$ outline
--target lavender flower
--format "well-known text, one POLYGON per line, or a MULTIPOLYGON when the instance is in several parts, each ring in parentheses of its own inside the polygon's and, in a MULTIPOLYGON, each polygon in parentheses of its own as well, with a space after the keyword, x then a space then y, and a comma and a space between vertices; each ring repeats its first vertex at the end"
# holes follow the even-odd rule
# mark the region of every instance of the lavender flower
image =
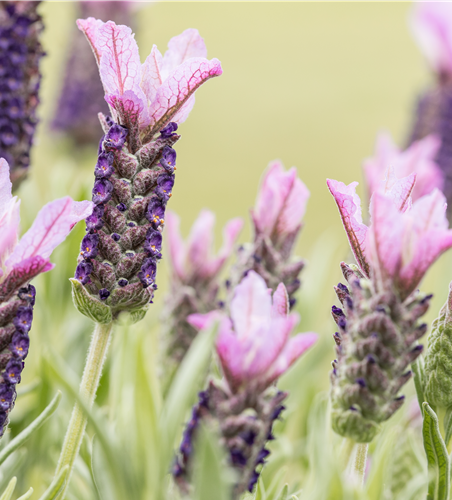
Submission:
POLYGON ((87 223, 87 234, 82 242, 73 288, 79 310, 98 322, 109 322, 124 311, 129 311, 135 320, 141 319, 152 300, 156 284, 157 261, 161 258, 162 233, 165 223, 166 206, 174 186, 174 166, 176 155, 172 147, 179 137, 174 131, 187 117, 194 103, 194 91, 208 79, 221 74, 221 67, 218 60, 207 61, 204 42, 196 30, 188 30, 170 41, 167 53, 163 58, 155 46, 143 65, 140 63, 137 46, 130 28, 94 19, 78 20, 78 25, 88 38, 99 66, 101 78, 113 119, 100 114, 100 120, 105 134, 100 143, 92 198, 96 207, 87 223))
POLYGON ((168 234, 168 245, 171 268, 171 288, 166 298, 166 305, 163 322, 165 326, 165 338, 167 342, 167 352, 170 358, 179 363, 185 355, 197 333, 196 329, 186 321, 189 314, 200 313, 207 313, 218 308, 217 300, 219 288, 218 277, 228 258, 243 224, 242 220, 237 218, 228 222, 223 230, 224 242, 217 256, 212 255, 213 239, 213 232, 215 221, 215 216, 210 210, 202 210, 192 227, 190 234, 186 242, 182 240, 179 230, 179 219, 177 215, 168 211, 165 222, 168 234))
POLYGON ((264 278, 269 288, 275 290, 280 282, 284 283, 289 294, 291 307, 295 304, 294 294, 300 286, 299 274, 304 266, 303 260, 297 258, 291 259, 292 250, 302 226, 301 220, 304 215, 309 194, 308 190, 301 180, 297 178, 297 173, 295 167, 286 172, 282 164, 278 161, 274 161, 269 166, 264 176, 262 183, 252 215, 252 221, 254 228, 254 242, 241 248, 238 257, 238 263, 233 271, 232 280, 232 289, 251 268, 264 278))
MULTIPOLYGON (((98 70, 90 49, 83 37, 75 28, 71 36, 69 54, 65 71, 64 81, 52 125, 53 130, 69 133, 78 146, 89 143, 97 143, 100 129, 97 117, 98 112, 108 114, 108 107, 105 101, 102 85, 98 77, 98 70)), ((105 20, 111 20, 119 24, 132 25, 132 15, 133 3, 125 1, 79 1, 78 6, 80 17, 84 18, 93 17, 105 20)))
POLYGON ((333 430, 360 443, 369 443, 379 431, 381 423, 388 419, 403 404, 404 396, 399 395, 399 391, 412 376, 409 365, 421 354, 423 347, 416 342, 426 333, 427 325, 418 321, 427 310, 432 296, 421 294, 417 289, 422 278, 434 261, 446 250, 452 246, 452 232, 448 227, 445 211, 445 197, 436 189, 412 203, 410 195, 414 187, 416 175, 398 180, 388 174, 385 191, 376 191, 372 198, 370 228, 362 223, 360 201, 355 192, 356 182, 346 186, 342 182, 327 180, 328 186, 337 204, 358 267, 341 264, 348 286, 339 284, 335 291, 343 308, 333 307, 333 317, 339 327, 335 337, 337 355, 331 375, 332 418, 333 430))
POLYGON ((44 55, 39 39, 43 28, 41 16, 37 12, 40 1, 5 1, 0 3, 0 48, 5 56, 2 60, 0 71, 0 156, 6 159, 12 167, 11 178, 15 189, 26 176, 30 161, 30 152, 38 119, 36 112, 39 101, 39 91, 41 76, 39 69, 40 58, 44 55))
POLYGON ((28 354, 30 342, 29 335, 32 324, 36 290, 29 282, 34 277, 53 268, 49 258, 52 252, 65 238, 75 224, 90 214, 93 207, 91 202, 75 202, 68 197, 53 201, 42 208, 28 232, 18 242, 19 202, 11 193, 12 186, 9 175, 9 167, 5 159, 0 159, 0 229, 2 236, 0 243, 0 411, 0 436, 2 435, 16 396, 16 385, 20 382, 25 360, 28 354))
POLYGON ((258 479, 260 469, 270 452, 265 446, 269 440, 274 439, 272 432, 273 424, 285 408, 282 403, 288 394, 275 389, 274 382, 318 339, 315 333, 299 334, 292 338, 288 338, 299 316, 289 313, 288 293, 282 282, 271 298, 264 279, 251 270, 237 287, 231 303, 229 317, 217 311, 204 315, 194 314, 189 319, 197 328, 207 328, 216 317, 221 319, 216 347, 225 379, 225 384, 215 381, 210 382, 207 390, 199 394, 199 403, 194 407, 191 419, 185 428, 178 458, 173 469, 175 479, 183 491, 189 491, 193 443, 200 420, 221 430, 221 440, 228 453, 230 465, 236 473, 237 479, 232 497, 238 498, 246 491, 252 491, 258 479))
POLYGON ((416 2, 411 19, 411 23, 415 39, 418 44, 434 74, 434 83, 420 95, 416 108, 409 142, 417 141, 424 138, 430 134, 435 134, 440 140, 440 146, 435 158, 445 177, 444 186, 444 192, 448 201, 449 211, 449 218, 452 205, 452 51, 452 40, 449 34, 452 29, 452 5, 447 2, 416 2))

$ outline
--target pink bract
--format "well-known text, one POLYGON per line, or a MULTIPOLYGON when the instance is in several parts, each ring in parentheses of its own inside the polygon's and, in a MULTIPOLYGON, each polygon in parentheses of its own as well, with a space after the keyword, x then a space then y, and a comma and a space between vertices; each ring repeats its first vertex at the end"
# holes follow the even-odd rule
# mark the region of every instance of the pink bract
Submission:
POLYGON ((101 79, 106 93, 105 97, 110 106, 116 121, 120 122, 123 114, 133 123, 137 123, 140 129, 151 135, 162 129, 170 121, 181 123, 186 119, 194 103, 194 92, 208 79, 223 74, 219 59, 206 60, 207 51, 203 40, 196 29, 189 29, 170 40, 167 51, 163 57, 155 46, 142 65, 133 32, 127 26, 117 25, 111 21, 104 23, 93 18, 77 20, 78 28, 83 31, 91 45, 99 65, 101 79))
POLYGON ((232 219, 225 226, 223 232, 223 245, 217 256, 213 256, 214 231, 215 217, 214 213, 208 210, 202 210, 192 227, 190 234, 186 242, 182 240, 179 230, 180 221, 178 216, 171 211, 167 211, 165 219, 165 230, 168 236, 167 240, 173 272, 181 281, 186 282, 192 280, 209 280, 218 274, 230 255, 239 233, 243 226, 243 221, 239 218, 232 219))
MULTIPOLYGON (((231 318, 223 316, 220 324, 216 347, 225 377, 232 392, 237 392, 242 389, 263 390, 270 385, 290 367, 304 352, 316 342, 318 336, 314 333, 306 333, 290 338, 290 334, 298 319, 296 314, 288 314, 288 296, 284 285, 280 284, 272 296, 263 278, 251 270, 237 287, 230 306, 231 318)), ((187 319, 195 326, 206 326, 219 317, 211 314, 203 321, 199 314, 187 319)))
POLYGON ((374 157, 366 159, 363 166, 369 198, 380 186, 388 169, 393 167, 396 177, 402 178, 411 174, 416 174, 416 183, 411 197, 415 200, 431 192, 436 188, 442 190, 444 183, 444 175, 434 160, 441 145, 440 139, 433 134, 410 145, 405 151, 401 151, 394 143, 390 135, 382 132, 377 138, 374 157))
POLYGON ((448 2, 433 2, 424 1, 420 2, 416 2, 411 19, 411 26, 416 40, 429 63, 435 71, 439 73, 452 74, 452 5, 448 2))
POLYGON ((52 252, 67 236, 74 225, 91 214, 94 204, 89 201, 75 202, 69 197, 62 198, 49 203, 40 210, 30 229, 24 235, 18 242, 19 218, 19 201, 11 193, 11 184, 9 176, 9 164, 2 158, 0 162, 0 229, 5 236, 0 245, 0 263, 2 267, 2 276, 7 277, 10 273, 21 274, 25 279, 50 269, 54 266, 48 260, 52 252))
POLYGON ((297 172, 294 166, 286 172, 280 161, 273 161, 269 166, 264 175, 258 195, 253 213, 253 217, 255 225, 258 231, 270 237, 279 237, 294 233, 301 227, 301 222, 306 210, 306 205, 310 195, 309 191, 301 180, 297 176, 297 172))

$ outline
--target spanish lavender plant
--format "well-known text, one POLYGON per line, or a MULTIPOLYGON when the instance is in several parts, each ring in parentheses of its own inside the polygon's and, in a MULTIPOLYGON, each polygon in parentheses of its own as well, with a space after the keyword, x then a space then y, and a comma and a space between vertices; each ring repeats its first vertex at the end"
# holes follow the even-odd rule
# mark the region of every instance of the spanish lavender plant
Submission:
POLYGON ((418 321, 427 310, 432 296, 420 293, 417 288, 426 271, 443 252, 452 246, 452 232, 448 227, 445 211, 446 207, 444 195, 436 189, 411 204, 411 194, 415 181, 415 174, 399 180, 391 171, 382 189, 375 191, 370 204, 371 226, 362 224, 360 200, 355 192, 356 182, 347 186, 338 181, 328 180, 328 186, 337 203, 343 224, 358 266, 340 265, 348 285, 339 284, 335 289, 343 308, 333 307, 332 314, 340 330, 335 335, 337 358, 333 363, 333 370, 331 374, 332 424, 336 432, 359 443, 369 443, 378 432, 381 423, 386 420, 403 404, 404 396, 399 395, 400 388, 413 376, 408 366, 422 353, 422 346, 416 343, 426 333, 427 325, 418 321))
POLYGON ((369 199, 379 187, 384 179, 388 166, 394 169, 395 175, 400 178, 416 173, 416 183, 412 192, 412 199, 416 200, 420 197, 429 193, 435 188, 442 190, 444 183, 444 175, 435 160, 442 142, 434 135, 430 135, 411 144, 406 150, 402 151, 395 145, 389 133, 380 133, 377 137, 374 156, 364 161, 363 167, 369 199))
MULTIPOLYGON (((73 138, 77 145, 92 143, 97 144, 99 138, 100 128, 97 116, 99 112, 108 114, 108 107, 104 97, 102 85, 98 77, 98 69, 89 47, 83 37, 74 27, 74 32, 71 38, 68 60, 66 66, 64 81, 51 127, 57 131, 67 132, 73 138)), ((131 25, 132 15, 132 2, 120 1, 82 1, 77 3, 81 18, 93 17, 105 20, 111 20, 119 24, 131 25)))
POLYGON ((182 240, 179 230, 179 217, 168 210, 166 217, 166 224, 168 236, 168 244, 171 267, 171 287, 166 299, 166 306, 164 316, 165 334, 167 345, 167 350, 170 358, 179 363, 185 355, 197 333, 196 329, 187 321, 188 315, 196 313, 207 313, 219 307, 217 299, 219 289, 218 276, 230 254, 237 237, 243 225, 243 221, 238 218, 230 220, 223 229, 224 239, 223 245, 216 257, 212 257, 213 235, 213 228, 215 221, 215 215, 210 210, 202 210, 192 227, 190 234, 186 243, 182 240))
MULTIPOLYGON (((99 67, 100 75, 112 118, 99 115, 105 134, 100 141, 93 193, 94 211, 86 221, 87 234, 83 239, 74 279, 72 279, 74 303, 81 313, 94 320, 96 324, 80 389, 81 396, 91 405, 96 393, 113 323, 121 313, 128 312, 131 323, 143 318, 157 288, 155 282, 157 262, 160 258, 166 205, 172 194, 176 156, 176 152, 172 147, 179 137, 175 132, 180 124, 186 119, 194 104, 194 92, 207 80, 223 73, 218 59, 207 60, 205 43, 196 30, 190 29, 170 40, 168 50, 163 57, 154 45, 146 61, 141 66, 136 42, 129 27, 90 18, 76 22, 88 39, 99 67)), ((80 446, 86 424, 86 416, 79 404, 75 405, 57 468, 57 475, 68 465, 70 474, 80 446)), ((69 479, 59 497, 64 498, 69 479)))
POLYGON ((298 178, 295 166, 286 172, 282 164, 278 161, 274 161, 269 166, 263 178, 254 209, 251 213, 251 217, 254 230, 254 242, 240 248, 236 266, 233 270, 231 290, 237 284, 248 271, 252 269, 262 276, 269 287, 274 291, 279 283, 283 282, 289 294, 291 308, 295 302, 294 294, 300 287, 299 275, 304 265, 304 260, 297 258, 291 258, 291 253, 303 224, 300 220, 303 218, 310 193, 302 181, 298 178))
POLYGON ((197 428, 202 424, 209 425, 218 430, 221 442, 227 451, 230 465, 237 475, 232 497, 237 498, 247 490, 252 491, 258 479, 260 467, 270 453, 266 446, 268 441, 274 439, 272 432, 273 424, 285 408, 282 404, 288 394, 275 388, 275 381, 318 339, 315 333, 299 334, 292 338, 288 338, 298 319, 298 315, 289 313, 288 292, 281 282, 272 297, 263 278, 251 270, 236 288, 230 306, 229 316, 218 310, 205 315, 193 314, 188 320, 199 329, 208 328, 215 319, 221 319, 216 347, 224 376, 224 381, 211 381, 206 390, 199 394, 199 402, 194 406, 191 418, 185 429, 178 457, 173 468, 173 476, 182 491, 189 492, 193 449, 197 428))
POLYGON ((444 192, 448 201, 449 211, 452 204, 452 51, 452 41, 450 34, 452 27, 452 6, 447 2, 417 2, 411 18, 411 24, 415 39, 433 71, 435 82, 419 96, 409 142, 417 141, 432 133, 437 135, 442 142, 435 158, 445 177, 444 192))
POLYGON ((36 295, 35 287, 30 284, 31 279, 44 272, 51 270, 54 266, 49 260, 51 253, 66 237, 76 223, 91 214, 93 206, 92 202, 75 202, 69 197, 59 199, 45 205, 40 211, 30 229, 18 240, 20 200, 12 196, 9 166, 5 159, 0 158, 0 228, 2 235, 0 243, 0 436, 2 436, 8 421, 8 416, 14 405, 16 394, 16 386, 20 381, 25 359, 28 355, 30 340, 28 335, 32 325, 33 311, 36 295))
POLYGON ((0 48, 3 54, 0 70, 1 103, 0 112, 0 156, 6 159, 11 166, 11 180, 15 189, 26 176, 30 161, 30 152, 38 119, 36 111, 39 103, 39 91, 41 76, 39 68, 40 59, 44 54, 40 42, 40 36, 43 29, 42 17, 36 12, 40 1, 2 1, 0 5, 0 48))

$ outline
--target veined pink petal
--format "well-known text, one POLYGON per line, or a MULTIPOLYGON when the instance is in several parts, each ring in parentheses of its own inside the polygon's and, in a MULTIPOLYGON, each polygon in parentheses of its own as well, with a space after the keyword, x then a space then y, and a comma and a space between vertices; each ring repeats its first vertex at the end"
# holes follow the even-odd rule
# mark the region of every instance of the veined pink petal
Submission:
POLYGON ((91 201, 75 202, 69 197, 65 197, 49 203, 41 209, 31 227, 21 239, 11 255, 6 262, 6 266, 10 268, 16 264, 24 260, 35 256, 39 256, 45 259, 49 258, 52 252, 67 236, 74 225, 91 214, 94 206, 91 201))
POLYGON ((150 119, 145 96, 141 89, 138 89, 139 97, 134 91, 128 90, 121 95, 117 94, 106 94, 105 99, 114 111, 115 117, 120 123, 134 123, 138 124, 140 128, 144 128, 149 125, 150 119))
POLYGON ((122 25, 116 25, 113 21, 109 21, 98 28, 97 35, 96 44, 101 54, 99 69, 103 85, 107 94, 117 94, 121 96, 129 89, 138 95, 137 89, 140 89, 141 75, 141 64, 137 45, 132 31, 129 27, 122 25))
POLYGON ((9 166, 7 162, 4 158, 0 158, 0 219, 2 215, 9 206, 12 195, 12 184, 10 180, 10 171, 9 166))
POLYGON ((289 340, 273 365, 271 370, 268 375, 268 383, 270 384, 287 371, 290 366, 305 352, 317 342, 318 336, 316 333, 311 332, 299 334, 289 340))
POLYGON ((381 191, 391 199, 400 212, 405 212, 411 208, 412 204, 411 194, 415 185, 416 179, 416 174, 412 174, 406 177, 400 179, 396 177, 394 167, 390 167, 386 173, 386 179, 381 182, 381 191))
POLYGON ((372 270, 378 282, 383 287, 388 280, 394 282, 401 265, 404 231, 404 213, 400 212, 397 207, 389 197, 377 191, 373 195, 371 207, 371 224, 367 235, 366 252, 366 256, 371 264, 372 270))
POLYGON ((9 200, 8 205, 3 207, 3 211, 0 215, 0 232, 1 236, 0 241, 0 266, 2 266, 7 258, 13 250, 17 243, 18 239, 20 216, 20 200, 14 197, 9 200))
POLYGON ((289 299, 287 291, 283 283, 280 283, 277 288, 273 295, 273 301, 272 312, 275 317, 279 316, 286 317, 289 312, 289 299))
POLYGON ((149 102, 152 102, 156 96, 157 89, 160 87, 163 82, 160 70, 162 62, 162 55, 155 45, 153 45, 150 55, 146 59, 142 66, 142 77, 140 85, 149 102))
POLYGON ((243 368, 243 355, 246 353, 243 349, 239 340, 232 329, 231 320, 228 318, 224 318, 220 325, 216 343, 216 348, 225 377, 232 391, 234 391, 238 389, 244 380, 245 375, 243 368))
POLYGON ((173 122, 180 124, 184 122, 188 117, 195 104, 195 95, 192 95, 180 109, 174 116, 172 119, 173 122))
POLYGON ((338 181, 327 179, 327 185, 336 202, 352 251, 358 264, 365 275, 369 276, 370 269, 366 256, 366 238, 368 227, 362 223, 361 204, 360 198, 355 191, 358 182, 353 182, 347 186, 343 183, 338 181))
POLYGON ((306 210, 306 206, 310 195, 309 191, 303 182, 299 178, 295 178, 294 182, 286 200, 285 200, 277 221, 277 229, 278 234, 291 234, 300 224, 306 210))
POLYGON ((416 2, 411 22, 412 29, 416 40, 431 66, 438 72, 452 73, 452 34, 450 28, 452 24, 452 5, 448 2, 416 2))
POLYGON ((217 321, 223 318, 225 316, 221 311, 215 310, 204 314, 196 313, 192 314, 187 317, 187 322, 195 328, 199 330, 204 330, 209 328, 217 321))
POLYGON ((101 20, 90 17, 86 19, 77 19, 76 23, 78 27, 85 35, 89 42, 95 56, 97 62, 99 65, 102 52, 102 48, 99 46, 98 39, 98 31, 100 27, 104 24, 101 20))
MULTIPOLYGON (((211 259, 204 271, 205 271, 206 276, 213 277, 219 272, 231 254, 233 248, 237 238, 243 226, 243 220, 240 218, 236 218, 229 221, 223 229, 223 244, 219 252, 218 257, 211 259)), ((203 273, 201 268, 201 270, 201 276, 203 273)))
POLYGON ((196 274, 202 274, 204 270, 208 271, 209 259, 212 251, 213 241, 213 231, 215 223, 215 214, 209 210, 204 209, 200 213, 198 217, 192 226, 188 240, 187 249, 187 266, 196 274))
POLYGON ((428 269, 441 254, 452 246, 452 230, 448 229, 448 222, 446 216, 446 201, 444 196, 438 189, 421 198, 414 203, 411 211, 404 215, 405 228, 404 232, 402 262, 397 285, 407 296, 415 289, 428 269))
POLYGON ((393 142, 389 134, 383 133, 377 137, 374 157, 367 159, 364 163, 364 170, 369 196, 370 197, 374 191, 381 188, 382 183, 389 168, 394 171, 393 178, 401 178, 406 177, 412 174, 416 174, 416 183, 411 194, 414 200, 424 195, 429 193, 435 188, 442 189, 444 181, 444 177, 439 167, 434 160, 436 156, 441 143, 438 137, 431 135, 419 141, 415 142, 408 148, 404 151, 400 151, 393 142))
POLYGON ((186 251, 184 242, 181 237, 179 229, 180 225, 180 219, 176 214, 168 210, 165 216, 165 232, 167 236, 166 241, 167 241, 172 268, 175 273, 181 280, 186 277, 186 273, 184 264, 186 251))
POLYGON ((169 122, 170 122, 186 102, 201 85, 211 78, 222 74, 221 65, 217 58, 209 61, 203 58, 191 58, 174 70, 158 89, 155 98, 150 105, 151 123, 151 134, 160 130, 169 122))
POLYGON ((284 171, 284 167, 280 161, 276 160, 271 162, 265 172, 260 186, 253 213, 253 219, 256 226, 259 231, 269 236, 272 234, 285 200, 288 196, 296 177, 296 169, 291 169, 287 172, 284 171))
POLYGON ((235 331, 238 337, 245 339, 251 336, 252 337, 262 324, 269 324, 271 316, 272 304, 271 297, 268 293, 266 284, 263 278, 254 271, 249 271, 247 275, 235 289, 235 294, 230 305, 231 316, 235 331))
POLYGON ((165 53, 161 66, 161 73, 164 80, 169 77, 170 73, 185 61, 190 58, 207 58, 207 49, 203 39, 199 34, 198 30, 194 29, 188 29, 179 35, 172 38, 168 44, 168 49, 165 53))

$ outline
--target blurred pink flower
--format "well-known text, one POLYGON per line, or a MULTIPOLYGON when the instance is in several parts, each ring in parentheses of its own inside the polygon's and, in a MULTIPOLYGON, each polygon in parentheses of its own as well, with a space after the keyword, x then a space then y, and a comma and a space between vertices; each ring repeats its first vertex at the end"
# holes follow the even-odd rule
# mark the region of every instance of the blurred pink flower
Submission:
POLYGON ((416 183, 412 195, 413 201, 437 189, 442 190, 444 183, 444 176, 434 159, 442 143, 437 136, 431 135, 413 143, 405 151, 401 151, 394 143, 389 133, 380 133, 377 138, 374 157, 365 160, 363 167, 369 198, 376 191, 383 181, 385 174, 389 168, 393 168, 397 177, 402 178, 414 173, 416 174, 416 183))
POLYGON ((411 26, 417 42, 429 63, 436 72, 441 73, 452 74, 452 4, 449 2, 416 2, 411 21, 411 26))
POLYGON ((282 282, 272 296, 262 277, 250 270, 247 275, 236 288, 230 307, 230 319, 218 312, 213 312, 207 315, 193 315, 188 318, 189 322, 197 327, 207 327, 212 321, 221 317, 216 347, 225 377, 231 390, 237 392, 244 387, 251 390, 262 391, 280 376, 310 347, 317 341, 316 333, 306 333, 290 338, 290 334, 298 319, 298 314, 288 314, 289 308, 287 292, 282 282))
POLYGON ((189 29, 170 40, 167 51, 163 57, 155 45, 145 62, 141 65, 137 44, 130 28, 110 21, 106 23, 94 18, 77 20, 78 28, 83 31, 91 45, 98 64, 101 78, 105 92, 105 98, 110 106, 115 121, 124 124, 128 123, 136 124, 142 130, 148 128, 151 135, 161 130, 170 122, 181 123, 185 121, 194 104, 194 92, 208 79, 222 74, 221 64, 218 59, 206 60, 207 52, 203 40, 196 29, 189 29))
POLYGON ((369 227, 362 223, 360 199, 355 192, 356 182, 346 186, 341 182, 327 179, 327 184, 336 202, 354 255, 364 275, 373 278, 379 288, 395 287, 403 300, 413 292, 430 266, 446 250, 452 246, 452 230, 448 230, 448 222, 445 214, 446 204, 444 195, 437 189, 411 203, 411 193, 414 187, 415 174, 399 179, 395 178, 394 172, 388 171, 386 183, 372 196, 370 207, 371 223, 369 227))
POLYGON ((94 205, 91 201, 75 202, 69 197, 62 198, 49 203, 40 210, 30 229, 18 241, 20 215, 19 215, 20 201, 10 193, 12 186, 10 179, 8 163, 1 157, 0 162, 0 230, 2 234, 0 245, 0 281, 2 281, 0 293, 3 297, 9 290, 13 291, 18 287, 38 274, 52 269, 54 266, 49 260, 51 253, 67 236, 74 225, 91 214, 94 205))
POLYGON ((276 240, 280 239, 298 232, 302 224, 301 221, 305 213, 307 201, 310 195, 309 191, 302 181, 297 176, 297 172, 295 166, 285 172, 282 162, 274 161, 269 166, 265 174, 260 188, 252 215, 256 231, 276 240))
POLYGON ((186 242, 182 240, 179 230, 180 218, 171 211, 167 211, 165 219, 165 230, 168 236, 169 253, 173 271, 181 282, 211 280, 220 272, 227 259, 230 255, 239 233, 243 226, 243 221, 239 218, 232 219, 225 226, 223 232, 223 245, 216 257, 212 255, 213 249, 215 214, 208 210, 202 210, 192 227, 190 234, 186 242))

